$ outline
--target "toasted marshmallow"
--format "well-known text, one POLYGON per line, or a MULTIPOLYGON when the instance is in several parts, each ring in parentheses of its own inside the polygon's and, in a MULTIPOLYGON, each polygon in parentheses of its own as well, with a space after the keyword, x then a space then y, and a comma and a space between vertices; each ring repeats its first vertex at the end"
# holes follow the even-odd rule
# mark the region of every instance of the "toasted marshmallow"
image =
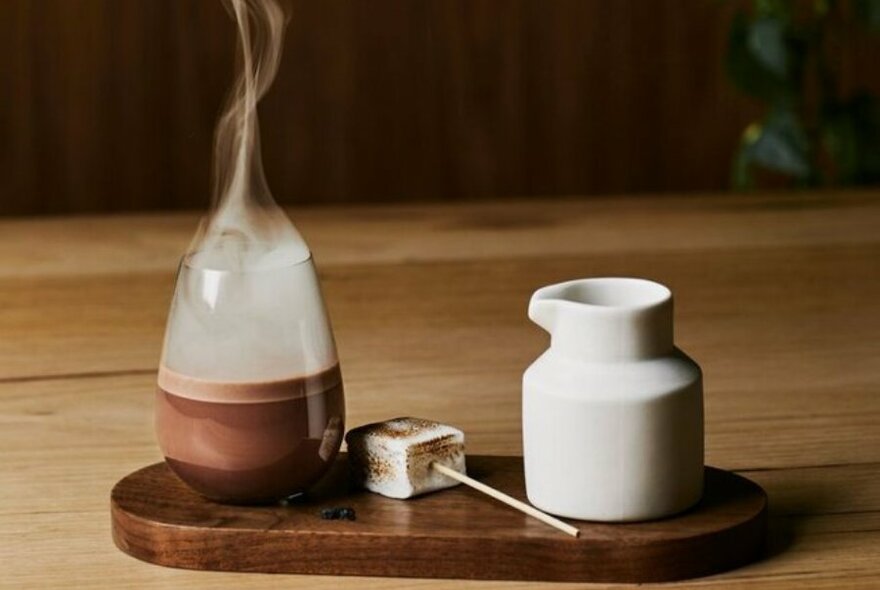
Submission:
POLYGON ((372 492, 394 498, 407 498, 457 485, 456 481, 431 468, 433 461, 442 464, 462 473, 466 474, 464 442, 464 436, 461 430, 437 422, 408 417, 403 417, 367 425, 351 430, 345 437, 348 446, 349 460, 356 482, 372 492))

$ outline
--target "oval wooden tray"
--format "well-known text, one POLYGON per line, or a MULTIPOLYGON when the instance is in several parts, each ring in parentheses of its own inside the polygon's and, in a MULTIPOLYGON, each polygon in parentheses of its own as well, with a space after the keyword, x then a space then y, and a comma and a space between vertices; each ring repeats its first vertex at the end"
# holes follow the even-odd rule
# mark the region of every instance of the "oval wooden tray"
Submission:
MULTIPOLYGON (((550 581, 658 582, 702 576, 741 566, 759 557, 765 536, 767 497, 758 485, 736 474, 707 467, 705 497, 698 506, 676 517, 652 522, 613 525, 570 521, 581 529, 580 539, 571 538, 464 486, 409 500, 395 500, 349 488, 344 453, 329 476, 307 497, 285 506, 247 507, 221 505, 204 499, 184 486, 163 463, 151 465, 124 477, 113 489, 111 502, 113 537, 120 550, 145 561, 166 566, 195 569, 250 572, 550 581), (322 521, 320 508, 344 505, 355 509, 357 521, 322 521)), ((468 456, 470 475, 517 498, 525 499, 521 457, 468 456)))

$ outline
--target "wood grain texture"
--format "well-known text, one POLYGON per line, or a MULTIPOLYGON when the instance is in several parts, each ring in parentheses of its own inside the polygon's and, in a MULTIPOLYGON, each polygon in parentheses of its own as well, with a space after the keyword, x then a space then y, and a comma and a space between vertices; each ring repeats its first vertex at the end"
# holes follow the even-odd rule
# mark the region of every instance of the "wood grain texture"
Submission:
MULTIPOLYGON (((264 154, 270 185, 283 203, 368 200, 461 199, 492 196, 722 189, 727 183, 731 154, 745 125, 760 112, 759 107, 732 87, 722 68, 727 29, 735 3, 667 1, 510 0, 501 7, 494 0, 336 1, 294 0, 280 75, 262 106, 264 154)), ((0 215, 204 207, 208 203, 212 131, 231 77, 235 30, 218 0, 5 0, 0 3, 0 54, 9 57, 0 72, 0 195, 0 215)), ((876 55, 875 44, 838 56, 852 82, 880 85, 880 79, 860 55, 876 55)))
MULTIPOLYGON (((864 192, 782 195, 550 199, 454 205, 312 208, 293 211, 317 258, 338 341, 346 384, 348 417, 352 426, 403 414, 426 415, 463 428, 472 453, 520 455, 520 373, 546 346, 546 336, 525 318, 530 290, 553 280, 597 274, 641 274, 669 284, 676 294, 676 340, 701 363, 705 373, 707 463, 741 472, 768 491, 770 553, 761 561, 729 573, 669 587, 761 588, 872 588, 880 581, 880 348, 880 194, 864 192)), ((152 431, 152 392, 174 269, 197 218, 181 214, 0 221, 0 587, 274 588, 278 577, 175 570, 135 562, 112 546, 106 498, 115 482, 140 467, 161 460, 152 431)), ((526 584, 295 576, 283 579, 285 586, 311 588, 526 588, 526 584)))
MULTIPOLYGON (((705 576, 742 566, 758 558, 765 544, 767 498, 761 487, 738 475, 707 467, 703 500, 695 507, 676 517, 651 522, 615 525, 569 521, 580 528, 581 537, 574 539, 463 486, 406 501, 395 500, 354 488, 349 480, 347 455, 342 454, 327 477, 305 497, 286 506, 232 507, 210 502, 188 489, 163 462, 143 468, 122 479, 112 490, 111 508, 114 543, 126 553, 150 563, 191 569, 250 572, 503 580, 622 582, 660 582, 705 576), (322 507, 349 506, 357 515, 356 521, 328 521, 319 517, 322 507)), ((522 457, 468 455, 468 472, 482 483, 525 501, 522 457)))

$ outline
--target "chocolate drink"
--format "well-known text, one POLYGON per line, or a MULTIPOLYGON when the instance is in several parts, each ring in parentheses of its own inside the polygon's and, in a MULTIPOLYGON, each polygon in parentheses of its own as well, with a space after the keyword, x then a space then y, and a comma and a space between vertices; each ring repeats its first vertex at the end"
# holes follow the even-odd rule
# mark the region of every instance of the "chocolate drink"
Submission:
POLYGON ((160 369, 156 400, 156 426, 160 447, 170 468, 194 490, 212 499, 230 503, 264 503, 278 500, 307 489, 325 473, 336 457, 344 432, 344 397, 339 365, 309 376, 257 383, 216 383, 183 376, 164 367, 160 369))

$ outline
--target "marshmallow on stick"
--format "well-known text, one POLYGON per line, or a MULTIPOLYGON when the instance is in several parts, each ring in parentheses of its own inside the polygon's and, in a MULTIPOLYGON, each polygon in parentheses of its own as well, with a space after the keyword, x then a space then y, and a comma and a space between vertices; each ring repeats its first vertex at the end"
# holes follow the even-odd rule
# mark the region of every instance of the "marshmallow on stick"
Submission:
POLYGON ((466 472, 465 463, 464 436, 460 430, 436 422, 415 418, 404 417, 367 425, 351 430, 345 437, 348 446, 349 458, 353 473, 359 484, 371 491, 393 498, 403 499, 454 486, 460 483, 431 468, 432 463, 437 462, 463 474, 466 472))
POLYGON ((465 465, 464 436, 460 430, 437 422, 407 417, 367 425, 351 430, 346 436, 352 473, 359 484, 371 491, 393 498, 403 499, 446 488, 462 483, 564 532, 575 537, 579 536, 578 529, 531 506, 467 476, 465 465))

